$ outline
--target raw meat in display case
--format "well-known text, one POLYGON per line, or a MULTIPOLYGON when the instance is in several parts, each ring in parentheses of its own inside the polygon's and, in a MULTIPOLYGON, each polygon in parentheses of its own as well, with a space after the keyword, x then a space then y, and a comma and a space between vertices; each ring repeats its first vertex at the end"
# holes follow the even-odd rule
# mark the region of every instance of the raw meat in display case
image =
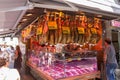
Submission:
POLYGON ((45 66, 48 64, 41 65, 43 66, 38 66, 39 63, 40 65, 39 58, 37 57, 33 56, 29 59, 31 63, 32 64, 34 65, 44 73, 48 75, 54 80, 66 78, 70 77, 79 76, 89 73, 97 71, 97 62, 96 57, 88 58, 80 59, 76 60, 78 59, 71 60, 73 59, 69 60, 65 60, 67 59, 60 60, 58 59, 52 62, 52 64, 48 66, 45 66))

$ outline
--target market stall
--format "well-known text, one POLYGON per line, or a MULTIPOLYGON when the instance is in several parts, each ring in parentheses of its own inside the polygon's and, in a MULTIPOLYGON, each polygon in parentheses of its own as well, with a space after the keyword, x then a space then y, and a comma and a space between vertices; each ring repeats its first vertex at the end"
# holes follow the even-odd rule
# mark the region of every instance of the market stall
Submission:
POLYGON ((29 38, 29 47, 30 45, 29 51, 27 57, 27 65, 30 69, 31 72, 35 78, 39 80, 41 77, 45 80, 58 80, 56 79, 63 80, 68 80, 81 79, 83 80, 94 79, 98 77, 100 78, 100 71, 98 70, 97 61, 97 55, 98 51, 102 46, 101 42, 102 36, 102 23, 103 23, 101 19, 96 17, 88 16, 84 13, 70 14, 66 12, 57 11, 53 10, 54 11, 49 10, 45 13, 47 14, 40 15, 40 16, 37 21, 27 27, 22 31, 21 36, 21 40, 25 43, 29 38))

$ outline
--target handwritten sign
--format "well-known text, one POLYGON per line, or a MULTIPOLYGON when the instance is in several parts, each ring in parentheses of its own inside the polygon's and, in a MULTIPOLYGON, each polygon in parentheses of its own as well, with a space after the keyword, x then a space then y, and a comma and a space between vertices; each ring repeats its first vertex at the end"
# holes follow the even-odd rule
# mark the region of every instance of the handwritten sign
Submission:
POLYGON ((51 30, 57 29, 57 23, 54 21, 48 21, 48 28, 51 30))
POLYGON ((41 35, 42 33, 42 27, 39 27, 38 26, 36 35, 41 35))
POLYGON ((84 28, 80 27, 78 27, 78 33, 81 34, 85 34, 85 32, 84 28))
POLYGON ((70 28, 65 26, 61 28, 63 29, 62 30, 63 34, 70 34, 70 28))
POLYGON ((92 35, 93 34, 97 34, 97 30, 95 28, 91 28, 92 35))

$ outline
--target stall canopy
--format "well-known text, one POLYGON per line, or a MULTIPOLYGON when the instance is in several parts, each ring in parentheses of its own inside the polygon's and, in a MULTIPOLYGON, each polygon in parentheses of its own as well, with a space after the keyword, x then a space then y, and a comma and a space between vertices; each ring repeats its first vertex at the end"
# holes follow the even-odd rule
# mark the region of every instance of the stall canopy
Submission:
POLYGON ((101 0, 98 2, 95 1, 97 0, 4 0, 0 0, 0 15, 3 15, 1 16, 0 17, 0 35, 3 34, 8 33, 12 33, 12 36, 14 36, 20 32, 23 29, 34 21, 35 21, 36 18, 45 12, 46 9, 53 9, 61 11, 79 12, 86 12, 84 13, 89 14, 96 17, 100 17, 101 15, 102 19, 111 20, 115 19, 119 19, 120 15, 120 6, 115 3, 105 2, 105 0, 101 0), (27 16, 31 14, 33 15, 29 16, 27 16))
POLYGON ((15 32, 16 28, 17 25, 26 11, 29 7, 26 3, 27 3, 27 0, 0 0, 0 37, 6 36, 10 36, 11 34, 15 32))

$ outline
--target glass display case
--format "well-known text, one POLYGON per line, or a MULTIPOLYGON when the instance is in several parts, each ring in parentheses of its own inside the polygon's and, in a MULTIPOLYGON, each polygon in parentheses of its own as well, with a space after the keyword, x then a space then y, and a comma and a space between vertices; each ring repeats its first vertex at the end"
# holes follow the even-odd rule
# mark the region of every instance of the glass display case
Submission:
POLYGON ((48 47, 44 46, 41 50, 36 51, 32 50, 30 54, 28 62, 33 65, 40 71, 47 76, 49 76, 49 78, 52 78, 48 80, 54 80, 63 79, 71 77, 79 76, 91 73, 97 72, 97 61, 96 57, 97 51, 90 51, 86 49, 87 50, 80 50, 73 53, 73 52, 72 50, 70 54, 70 52, 67 52, 64 50, 63 49, 61 53, 55 53, 54 54, 53 49, 52 47, 48 47))

